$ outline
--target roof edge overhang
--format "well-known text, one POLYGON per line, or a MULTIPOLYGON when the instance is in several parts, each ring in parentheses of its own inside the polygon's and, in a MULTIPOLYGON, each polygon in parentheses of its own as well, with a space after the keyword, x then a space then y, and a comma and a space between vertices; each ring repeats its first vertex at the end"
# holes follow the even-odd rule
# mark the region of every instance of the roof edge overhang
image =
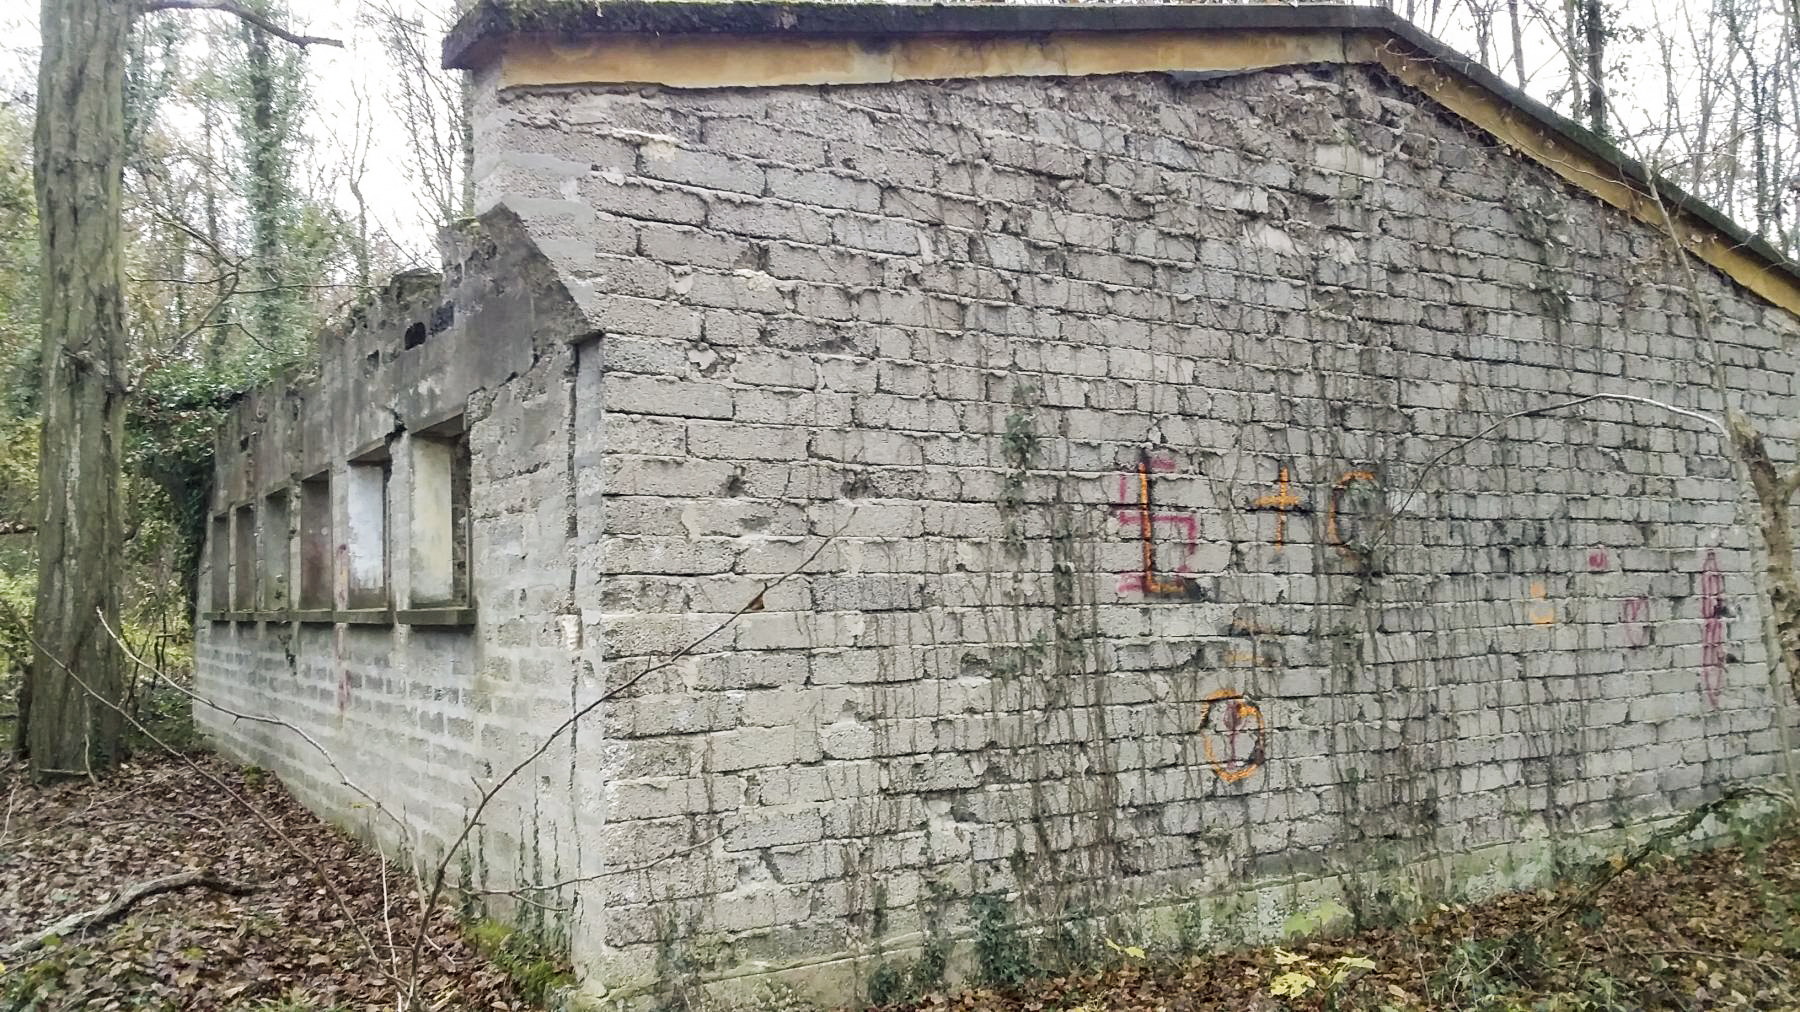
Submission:
POLYGON ((1763 298, 1800 317, 1800 267, 1761 239, 1595 135, 1387 10, 1343 5, 1103 5, 922 4, 645 0, 482 0, 446 35, 443 65, 466 70, 499 66, 499 87, 587 84, 649 84, 695 88, 847 84, 1001 76, 1098 76, 1108 74, 1238 72, 1320 63, 1375 65, 1569 182, 1658 230, 1675 233, 1693 254, 1763 298))

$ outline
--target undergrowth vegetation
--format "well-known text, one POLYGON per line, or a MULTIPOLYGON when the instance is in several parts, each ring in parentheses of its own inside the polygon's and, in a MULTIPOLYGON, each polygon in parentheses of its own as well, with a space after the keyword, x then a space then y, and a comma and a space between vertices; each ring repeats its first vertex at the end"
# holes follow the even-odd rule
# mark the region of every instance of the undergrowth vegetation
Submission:
POLYGON ((941 989, 882 1007, 892 1010, 983 1009, 1036 1012, 1181 1012, 1185 1010, 1321 1010, 1325 1012, 1418 1012, 1444 1010, 1492 1010, 1496 1012, 1621 1012, 1645 1009, 1800 1009, 1800 823, 1786 808, 1723 819, 1724 846, 1704 851, 1685 850, 1677 836, 1615 858, 1554 888, 1508 894, 1477 904, 1432 904, 1421 910, 1394 906, 1383 923, 1364 924, 1353 934, 1222 953, 1186 954, 1112 943, 1098 965, 1022 979, 1028 949, 996 903, 985 902, 974 909, 973 955, 981 985, 961 991, 941 989))

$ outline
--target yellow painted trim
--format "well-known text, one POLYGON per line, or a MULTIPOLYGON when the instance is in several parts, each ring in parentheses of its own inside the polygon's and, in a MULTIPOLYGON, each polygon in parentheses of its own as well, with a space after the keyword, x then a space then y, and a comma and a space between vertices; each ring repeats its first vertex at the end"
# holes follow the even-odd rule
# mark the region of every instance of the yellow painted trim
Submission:
MULTIPOLYGON (((1170 31, 1044 34, 975 38, 960 35, 916 36, 879 41, 851 38, 755 36, 645 36, 552 40, 537 36, 512 37, 503 42, 499 88, 581 84, 652 84, 680 88, 758 87, 860 84, 1005 76, 1082 76, 1171 71, 1247 71, 1308 63, 1375 64, 1576 186, 1648 225, 1666 231, 1663 213, 1646 191, 1615 165, 1575 145, 1494 92, 1380 31, 1170 31)), ((1756 294, 1800 317, 1800 281, 1699 219, 1670 208, 1689 251, 1756 294)))
POLYGON ((697 36, 606 38, 554 41, 530 37, 506 39, 501 62, 501 87, 607 83, 653 84, 689 88, 888 83, 897 81, 1004 76, 1087 76, 1172 70, 1246 70, 1297 64, 1344 62, 1342 32, 1166 32, 1070 33, 978 39, 962 36, 919 36, 880 43, 848 38, 793 38, 750 36, 697 36))

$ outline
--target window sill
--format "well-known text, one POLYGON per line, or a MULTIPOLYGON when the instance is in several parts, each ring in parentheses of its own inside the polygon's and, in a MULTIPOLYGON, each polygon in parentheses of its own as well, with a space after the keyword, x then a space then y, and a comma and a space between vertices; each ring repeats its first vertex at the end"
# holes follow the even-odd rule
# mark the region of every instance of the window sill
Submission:
POLYGON ((476 623, 476 611, 472 606, 407 609, 372 608, 339 610, 323 609, 257 612, 239 611, 216 611, 203 614, 201 620, 217 623, 279 623, 373 625, 404 625, 443 628, 472 628, 476 623))
POLYGON ((357 608, 332 612, 334 622, 344 624, 377 625, 394 625, 394 612, 387 608, 357 608))
POLYGON ((405 609, 395 612, 395 621, 399 624, 435 627, 472 627, 475 623, 475 609, 471 607, 431 607, 427 608, 405 609))

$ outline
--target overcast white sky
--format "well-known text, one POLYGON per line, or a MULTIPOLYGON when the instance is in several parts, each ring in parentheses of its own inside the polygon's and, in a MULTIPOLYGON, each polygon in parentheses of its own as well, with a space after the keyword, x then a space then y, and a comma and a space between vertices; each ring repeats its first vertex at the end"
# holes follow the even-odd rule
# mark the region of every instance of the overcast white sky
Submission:
MULTIPOLYGON (((389 103, 394 71, 370 27, 359 20, 364 0, 288 0, 291 13, 283 23, 303 34, 342 39, 346 48, 310 47, 305 60, 312 85, 313 106, 305 128, 315 142, 317 159, 338 159, 361 132, 371 145, 365 189, 373 213, 386 228, 415 254, 428 259, 435 254, 429 217, 418 204, 407 171, 408 154, 394 110, 389 103)), ((37 45, 36 4, 25 0, 0 0, 0 93, 10 98, 33 89, 37 45)), ((451 0, 392 0, 392 5, 441 22, 435 10, 449 10, 451 0)), ((230 15, 216 12, 182 12, 181 18, 231 20, 230 15)), ((348 207, 351 195, 342 191, 339 201, 348 207)))

